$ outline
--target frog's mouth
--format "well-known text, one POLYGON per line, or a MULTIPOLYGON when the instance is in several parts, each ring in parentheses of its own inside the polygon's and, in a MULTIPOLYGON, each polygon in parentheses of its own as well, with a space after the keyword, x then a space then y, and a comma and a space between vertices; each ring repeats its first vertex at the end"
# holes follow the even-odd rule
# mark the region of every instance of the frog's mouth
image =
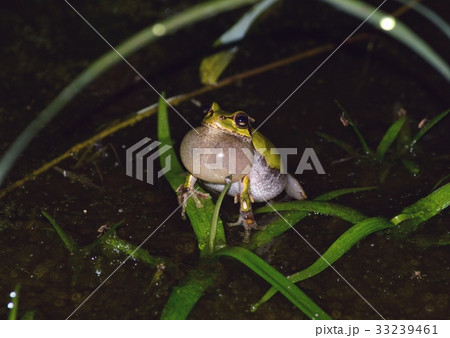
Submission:
POLYGON ((248 128, 244 129, 236 130, 232 130, 225 128, 219 123, 217 122, 213 123, 202 121, 202 125, 208 128, 215 130, 219 130, 220 132, 224 132, 250 141, 253 128, 249 126, 248 128))

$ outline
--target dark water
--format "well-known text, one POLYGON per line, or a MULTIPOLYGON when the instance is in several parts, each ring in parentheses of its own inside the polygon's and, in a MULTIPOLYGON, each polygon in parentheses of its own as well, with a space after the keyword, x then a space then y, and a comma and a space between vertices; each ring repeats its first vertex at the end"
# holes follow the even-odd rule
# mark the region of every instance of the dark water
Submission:
MULTIPOLYGON (((358 147, 358 141, 350 129, 342 126, 335 100, 339 101, 351 115, 371 147, 375 148, 400 107, 407 111, 407 126, 415 135, 419 121, 432 118, 449 107, 449 85, 438 73, 408 49, 366 24, 360 31, 373 34, 372 38, 344 46, 299 89, 260 130, 279 147, 313 147, 327 174, 320 176, 310 170, 298 177, 311 198, 338 188, 379 185, 377 190, 340 197, 336 202, 355 208, 369 216, 393 217, 405 207, 430 193, 434 185, 449 172, 448 135, 448 118, 437 125, 421 140, 413 158, 420 168, 419 174, 413 175, 398 162, 394 162, 383 183, 378 179, 385 168, 362 157, 339 161, 348 157, 347 153, 317 136, 316 131, 327 133, 358 147)), ((77 166, 79 155, 61 162, 59 167, 89 178, 98 188, 71 181, 52 169, 4 197, 0 203, 0 280, 1 318, 7 317, 8 293, 21 283, 19 316, 33 310, 37 319, 65 319, 127 257, 123 254, 98 248, 88 254, 69 254, 41 212, 45 209, 80 246, 88 245, 97 238, 98 228, 125 220, 117 232, 120 238, 138 245, 168 217, 177 205, 175 194, 163 178, 153 186, 125 176, 125 149, 146 136, 156 140, 156 121, 154 117, 115 134, 94 147, 97 157, 77 166)), ((333 265, 341 276, 328 269, 298 286, 335 319, 377 319, 377 313, 343 280, 341 275, 386 319, 449 319, 448 293, 450 277, 448 247, 432 245, 449 232, 448 210, 424 223, 418 232, 407 238, 399 239, 386 232, 369 235, 333 265), (421 279, 412 276, 420 270, 421 279)), ((65 3, 19 2, 3 7, 1 12, 2 52, 0 130, 0 153, 4 152, 19 133, 59 92, 66 84, 109 48, 65 3)), ((73 318, 92 319, 158 319, 172 289, 199 260, 196 240, 190 224, 175 214, 142 246, 152 254, 170 259, 177 268, 151 284, 156 270, 137 260, 129 260, 75 313, 73 318)), ((17 163, 7 181, 12 183, 113 122, 157 101, 157 95, 125 64, 121 64, 102 76, 78 96, 33 142, 17 163)), ((223 76, 230 76, 327 43, 340 44, 360 22, 321 3, 285 1, 263 16, 240 46, 240 51, 223 76)), ((189 92, 200 87, 198 65, 217 37, 243 14, 240 10, 214 18, 162 39, 129 58, 130 63, 156 88, 170 96, 189 92)), ((220 280, 200 299, 189 318, 293 319, 306 317, 279 294, 253 314, 249 309, 268 289, 268 284, 238 262, 222 259, 216 265, 220 280)), ((328 56, 328 52, 247 79, 195 98, 205 105, 214 100, 228 110, 243 109, 261 123, 328 56)), ((187 2, 167 1, 101 2, 73 1, 73 5, 114 45, 155 21, 163 19, 192 5, 187 2)), ((309 266, 318 256, 292 231, 288 231, 260 255, 283 274, 290 274, 309 266)), ((296 229, 321 253, 349 227, 348 223, 331 217, 311 216, 296 225, 296 229)), ((442 33, 416 13, 407 11, 401 18, 446 60, 450 54, 448 41, 442 33)), ((170 119, 173 138, 176 146, 190 127, 171 111, 170 119)), ((198 125, 203 111, 188 101, 177 107, 192 125, 198 125)), ((438 13, 449 13, 450 7, 444 2, 429 2, 429 6, 438 13)), ((241 245, 237 229, 226 229, 230 244, 241 245)), ((294 172, 300 157, 290 156, 289 169, 294 172)), ((392 11, 398 8, 397 2, 389 1, 383 10, 392 11)), ((231 201, 225 206, 227 217, 234 217, 231 201)))

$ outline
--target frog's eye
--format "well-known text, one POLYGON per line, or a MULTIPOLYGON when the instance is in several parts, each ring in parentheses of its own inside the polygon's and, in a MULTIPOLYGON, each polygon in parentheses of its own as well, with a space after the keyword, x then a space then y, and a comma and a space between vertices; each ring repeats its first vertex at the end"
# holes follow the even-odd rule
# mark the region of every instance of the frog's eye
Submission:
POLYGON ((235 114, 234 119, 235 125, 239 128, 248 128, 249 126, 249 116, 242 112, 235 114))

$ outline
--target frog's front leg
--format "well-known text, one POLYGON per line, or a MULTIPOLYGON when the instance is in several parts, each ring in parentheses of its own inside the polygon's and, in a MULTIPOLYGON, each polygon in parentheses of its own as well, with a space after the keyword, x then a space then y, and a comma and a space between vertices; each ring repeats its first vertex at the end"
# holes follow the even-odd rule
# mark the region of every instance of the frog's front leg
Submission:
POLYGON ((186 176, 185 183, 179 186, 176 191, 178 194, 177 198, 180 206, 181 204, 182 211, 181 215, 183 220, 187 219, 186 218, 185 212, 188 199, 191 197, 193 198, 196 204, 197 208, 201 208, 204 206, 201 202, 198 197, 200 197, 204 199, 210 196, 209 194, 198 191, 193 188, 197 180, 197 178, 187 172, 186 176))
POLYGON ((244 237, 243 241, 247 243, 250 237, 251 229, 260 230, 265 229, 265 226, 258 226, 254 218, 252 210, 252 204, 254 201, 249 189, 250 187, 250 180, 247 174, 242 180, 241 184, 244 185, 240 194, 235 196, 235 204, 240 200, 240 215, 237 221, 233 223, 228 223, 228 226, 235 226, 242 225, 244 228, 244 237))

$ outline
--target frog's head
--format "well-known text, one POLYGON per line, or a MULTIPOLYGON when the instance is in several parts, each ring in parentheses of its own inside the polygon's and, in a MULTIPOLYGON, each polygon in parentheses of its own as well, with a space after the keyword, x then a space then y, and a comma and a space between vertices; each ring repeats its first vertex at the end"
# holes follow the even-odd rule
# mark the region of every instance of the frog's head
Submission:
POLYGON ((252 133, 251 123, 255 121, 255 120, 242 111, 237 111, 233 113, 228 113, 222 110, 217 103, 213 102, 211 106, 207 111, 205 116, 202 121, 202 124, 205 126, 216 129, 236 135, 251 139, 252 133))

